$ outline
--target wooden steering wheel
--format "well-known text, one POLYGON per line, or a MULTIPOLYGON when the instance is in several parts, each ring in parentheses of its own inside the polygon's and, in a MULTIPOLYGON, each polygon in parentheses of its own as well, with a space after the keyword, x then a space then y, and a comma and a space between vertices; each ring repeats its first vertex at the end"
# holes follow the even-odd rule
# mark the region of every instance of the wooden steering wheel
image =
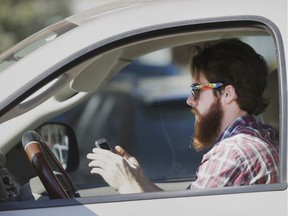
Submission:
POLYGON ((34 131, 28 131, 23 135, 22 139, 22 143, 29 160, 36 171, 38 175, 50 198, 50 199, 69 198, 76 197, 80 197, 80 196, 73 182, 65 170, 57 159, 43 140, 39 134, 34 131), (57 169, 60 174, 60 178, 57 177, 53 171, 49 163, 53 163, 57 169))

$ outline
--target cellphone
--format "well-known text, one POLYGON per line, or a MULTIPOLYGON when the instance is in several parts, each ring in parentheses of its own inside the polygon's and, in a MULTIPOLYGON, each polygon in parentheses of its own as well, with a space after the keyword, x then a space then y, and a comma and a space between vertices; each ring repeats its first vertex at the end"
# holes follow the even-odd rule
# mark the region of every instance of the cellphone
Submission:
POLYGON ((111 152, 115 152, 113 150, 106 139, 105 138, 101 138, 101 139, 95 141, 95 144, 97 148, 99 148, 111 151, 111 152))

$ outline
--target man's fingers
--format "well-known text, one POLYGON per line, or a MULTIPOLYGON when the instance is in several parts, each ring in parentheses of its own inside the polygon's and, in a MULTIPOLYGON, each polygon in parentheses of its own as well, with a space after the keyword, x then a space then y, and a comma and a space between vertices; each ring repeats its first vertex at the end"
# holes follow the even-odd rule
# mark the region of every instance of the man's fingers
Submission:
POLYGON ((105 169, 106 165, 107 167, 107 162, 100 160, 95 160, 91 161, 88 165, 90 167, 97 167, 103 169, 105 169))
POLYGON ((90 173, 93 174, 98 174, 102 176, 104 174, 104 170, 100 168, 96 168, 96 167, 92 169, 91 169, 90 173))

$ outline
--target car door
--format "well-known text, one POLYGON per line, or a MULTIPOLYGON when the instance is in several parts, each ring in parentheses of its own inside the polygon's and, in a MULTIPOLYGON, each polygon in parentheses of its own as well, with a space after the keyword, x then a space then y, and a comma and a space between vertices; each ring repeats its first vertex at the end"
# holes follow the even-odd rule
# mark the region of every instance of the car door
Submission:
MULTIPOLYGON (((164 182, 155 182, 167 191, 148 193, 126 194, 117 194, 106 186, 94 186, 87 183, 85 179, 78 184, 81 198, 54 200, 24 201, 1 203, 1 214, 29 215, 34 214, 49 215, 53 214, 88 215, 153 215, 158 214, 173 215, 177 214, 186 215, 196 214, 203 215, 251 215, 255 213, 260 215, 287 215, 287 185, 286 168, 287 117, 286 68, 283 42, 286 38, 283 32, 283 24, 275 18, 272 23, 273 16, 268 17, 260 16, 247 15, 251 10, 242 5, 240 10, 234 9, 234 13, 225 9, 223 13, 213 11, 213 15, 200 15, 197 11, 195 16, 189 18, 187 11, 183 6, 179 7, 183 10, 183 18, 176 20, 168 12, 150 25, 147 21, 127 22, 135 12, 139 12, 142 19, 146 18, 145 7, 150 6, 151 11, 161 11, 160 8, 174 11, 175 2, 166 5, 156 1, 152 5, 139 3, 143 9, 131 10, 129 15, 117 7, 111 7, 111 17, 100 16, 101 12, 94 14, 93 19, 100 17, 96 22, 88 22, 91 17, 77 17, 66 20, 83 26, 73 28, 70 35, 64 35, 54 42, 41 48, 34 54, 30 55, 19 64, 7 69, 11 72, 16 71, 25 66, 29 69, 34 56, 38 61, 49 53, 55 52, 55 47, 62 47, 70 44, 65 40, 72 40, 74 44, 64 50, 57 53, 41 65, 36 66, 37 71, 42 72, 25 79, 23 87, 19 81, 14 86, 18 91, 11 90, 12 94, 2 100, 1 119, 1 129, 7 130, 17 123, 17 130, 7 137, 3 136, 3 142, 11 136, 20 141, 20 134, 25 130, 37 128, 42 123, 71 110, 82 101, 88 98, 109 85, 109 81, 125 66, 137 59, 160 50, 170 50, 172 60, 167 64, 176 64, 183 74, 189 75, 189 69, 184 67, 188 64, 191 46, 225 38, 239 38, 253 47, 267 59, 271 73, 275 70, 278 84, 272 83, 272 89, 267 94, 271 97, 272 93, 280 92, 280 97, 275 103, 279 103, 279 108, 270 110, 262 116, 256 117, 263 121, 269 123, 269 118, 276 113, 275 127, 279 127, 281 139, 280 147, 280 183, 268 185, 259 185, 212 189, 190 190, 185 189, 194 180, 186 172, 183 176, 169 177, 166 172, 164 182), (105 33, 103 25, 115 23, 121 14, 123 28, 108 29, 105 33), (82 42, 81 35, 89 33, 89 29, 97 27, 97 31, 92 31, 82 42), (32 95, 32 99, 28 98, 35 92, 39 94, 32 95), (45 88, 37 92, 43 85, 45 88)), ((205 2, 195 2, 195 8, 199 10, 205 7, 205 2)), ((180 85, 187 85, 189 91, 189 77, 188 75, 180 85)), ((187 167, 194 166, 195 160, 183 162, 187 167)), ((159 160, 147 165, 147 169, 157 163, 162 163, 158 155, 159 160)), ((141 102, 154 102, 151 98, 145 98, 141 102)), ((135 146, 135 152, 141 151, 142 146, 135 146)), ((178 79, 175 78, 172 85, 179 85, 178 79)), ((114 117, 118 119, 124 116, 120 113, 114 117)), ((192 6, 188 2, 183 1, 184 6, 192 6)), ((77 171, 71 175, 80 175, 81 170, 77 171)), ((262 7, 271 6, 266 1, 262 7)), ((167 130, 163 130, 159 133, 166 135, 167 130)), ((161 119, 162 124, 170 118, 161 119)), ((148 152, 140 157, 149 157, 148 152)), ((277 5, 278 10, 282 11, 281 5, 277 5)), ((140 139, 141 134, 133 134, 140 139)), ((6 147, 5 151, 9 152, 10 148, 6 147)), ((210 4, 216 8, 215 2, 210 4)), ((144 87, 150 85, 144 82, 144 87)), ((155 90, 156 94, 162 90, 155 90)), ((168 141, 165 147, 170 146, 168 141)), ((79 143, 80 147, 86 144, 79 143)))

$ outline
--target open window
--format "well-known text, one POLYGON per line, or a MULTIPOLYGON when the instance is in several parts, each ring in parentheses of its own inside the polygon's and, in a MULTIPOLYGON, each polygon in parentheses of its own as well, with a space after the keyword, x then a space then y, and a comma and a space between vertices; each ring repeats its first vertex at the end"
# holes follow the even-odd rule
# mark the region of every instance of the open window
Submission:
POLYGON ((223 27, 211 28, 165 35, 136 41, 132 43, 119 46, 105 54, 104 62, 111 61, 109 65, 103 64, 104 60, 98 60, 96 55, 94 62, 70 84, 75 91, 90 91, 98 88, 86 101, 69 111, 54 118, 53 121, 62 121, 72 126, 76 133, 79 144, 80 154, 80 163, 79 170, 70 174, 78 187, 85 189, 82 196, 91 195, 95 190, 95 195, 115 193, 99 176, 91 175, 86 156, 94 146, 95 140, 105 137, 111 145, 121 145, 139 160, 144 169, 145 174, 162 188, 168 190, 184 190, 195 179, 195 173, 204 153, 193 150, 190 146, 194 130, 194 117, 186 103, 191 82, 188 65, 191 47, 211 41, 215 41, 225 38, 237 38, 249 44, 266 59, 270 71, 266 96, 271 99, 271 103, 264 114, 256 117, 261 121, 270 124, 280 130, 279 87, 278 75, 279 67, 279 53, 276 53, 277 47, 274 36, 264 26, 253 23, 242 23, 236 26, 231 22, 229 28, 229 23, 223 27), (99 82, 104 80, 105 85, 98 83, 97 76, 101 73, 103 74, 99 82))

